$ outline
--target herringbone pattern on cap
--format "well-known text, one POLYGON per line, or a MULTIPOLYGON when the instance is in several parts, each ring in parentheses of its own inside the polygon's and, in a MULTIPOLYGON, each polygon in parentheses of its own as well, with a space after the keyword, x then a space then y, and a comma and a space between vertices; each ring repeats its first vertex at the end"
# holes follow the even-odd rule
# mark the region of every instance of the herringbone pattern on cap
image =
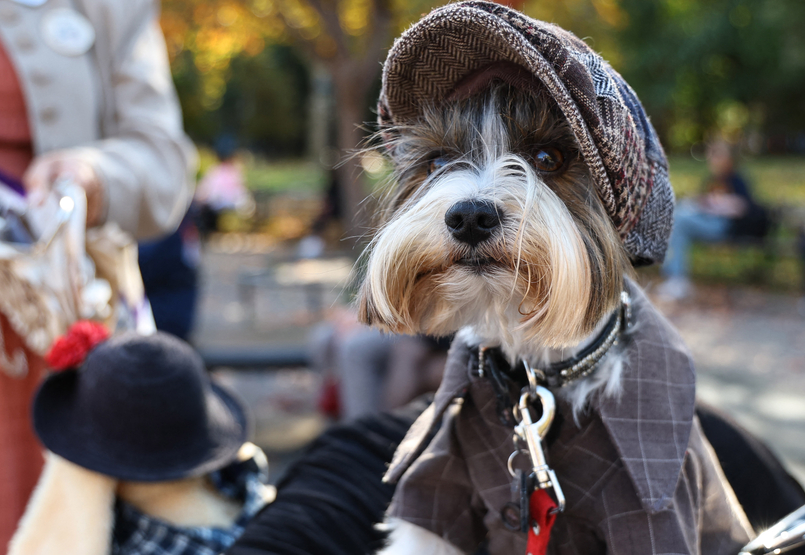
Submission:
POLYGON ((611 66, 574 35, 554 25, 532 19, 507 7, 487 2, 473 0, 446 6, 433 11, 396 40, 384 65, 383 84, 378 109, 381 129, 412 122, 419 116, 423 105, 444 101, 463 78, 481 68, 500 61, 514 62, 538 77, 568 119, 596 183, 599 196, 633 260, 657 262, 663 260, 672 223, 673 201, 664 153, 636 95, 611 66))

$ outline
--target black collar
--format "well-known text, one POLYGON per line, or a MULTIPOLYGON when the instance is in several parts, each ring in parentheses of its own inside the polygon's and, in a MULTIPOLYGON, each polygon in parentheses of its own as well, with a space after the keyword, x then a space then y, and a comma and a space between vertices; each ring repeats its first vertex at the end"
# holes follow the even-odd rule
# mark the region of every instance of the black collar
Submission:
MULTIPOLYGON (((621 293, 621 305, 611 316, 602 330, 593 342, 572 358, 554 363, 544 368, 530 368, 536 378, 537 384, 552 388, 563 387, 591 374, 597 367, 600 361, 613 345, 617 344, 620 334, 627 329, 631 319, 631 299, 625 291, 621 293)), ((518 369, 522 368, 528 373, 529 367, 525 361, 520 362, 513 368, 508 364, 499 347, 481 347, 477 347, 478 375, 482 377, 488 376, 496 386, 503 386, 504 381, 521 382, 518 369)))

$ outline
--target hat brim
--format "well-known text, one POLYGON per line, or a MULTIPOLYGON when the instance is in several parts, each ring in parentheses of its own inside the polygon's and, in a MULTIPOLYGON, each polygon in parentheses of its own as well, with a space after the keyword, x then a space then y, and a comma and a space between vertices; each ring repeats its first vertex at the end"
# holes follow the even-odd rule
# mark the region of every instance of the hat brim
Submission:
POLYGON ((37 392, 33 406, 33 426, 40 440, 48 450, 81 467, 124 481, 152 482, 173 480, 203 475, 223 467, 235 460, 239 449, 249 438, 252 426, 243 404, 234 393, 215 383, 211 383, 211 388, 206 400, 207 418, 204 437, 184 439, 168 452, 154 453, 137 452, 136 448, 126 448, 125 441, 118 437, 107 437, 108 433, 102 425, 77 418, 76 403, 79 371, 65 371, 50 376, 44 381, 37 392))

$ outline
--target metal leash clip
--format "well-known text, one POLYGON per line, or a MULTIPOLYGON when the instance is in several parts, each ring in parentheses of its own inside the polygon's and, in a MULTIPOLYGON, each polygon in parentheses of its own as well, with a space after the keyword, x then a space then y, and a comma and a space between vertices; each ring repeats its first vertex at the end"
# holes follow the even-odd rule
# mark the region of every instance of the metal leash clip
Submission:
POLYGON ((529 455, 535 479, 535 487, 541 489, 553 489, 557 506, 556 512, 562 512, 565 507, 565 498, 554 471, 549 467, 543 450, 542 443, 550 428, 555 416, 556 406, 553 394, 547 389, 533 383, 528 390, 524 390, 514 411, 515 418, 518 422, 514 429, 515 447, 519 443, 524 443, 527 449, 517 448, 510 456, 508 462, 508 470, 512 476, 517 475, 512 465, 516 456, 522 453, 529 455), (531 405, 535 400, 541 404, 542 412, 540 418, 534 423, 530 411, 531 405))

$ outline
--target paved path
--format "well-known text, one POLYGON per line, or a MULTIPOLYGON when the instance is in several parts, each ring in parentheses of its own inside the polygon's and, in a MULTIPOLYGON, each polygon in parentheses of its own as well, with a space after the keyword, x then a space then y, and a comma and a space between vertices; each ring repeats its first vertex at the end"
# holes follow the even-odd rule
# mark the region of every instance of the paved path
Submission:
MULTIPOLYGON (((266 269, 270 257, 283 254, 261 249, 256 252, 224 252, 220 249, 207 249, 203 255, 201 277, 201 297, 194 335, 194 343, 203 348, 272 346, 304 348, 314 321, 304 309, 306 297, 299 291, 277 291, 258 288, 251 304, 245 307, 240 298, 237 285, 239 275, 266 269)), ((267 451, 271 467, 270 478, 274 482, 303 447, 320 433, 329 424, 318 412, 316 405, 321 385, 320 376, 308 370, 295 369, 269 372, 259 370, 217 371, 218 378, 237 391, 250 407, 255 419, 254 441, 267 451)), ((337 304, 339 297, 337 288, 329 288, 324 295, 324 308, 337 304)))
POLYGON ((725 291, 712 288, 700 288, 695 300, 676 307, 663 307, 671 320, 678 328, 693 353, 697 365, 699 394, 701 398, 729 412, 741 423, 771 446, 801 482, 805 484, 805 321, 798 311, 798 299, 750 290, 735 290, 725 291))
MULTIPOLYGON (((697 363, 699 395, 705 400, 728 411, 749 429, 762 438, 782 457, 790 469, 805 483, 805 320, 797 311, 797 298, 748 290, 727 290, 700 286, 695 298, 684 304, 660 307, 680 330, 697 363)), ((266 267, 266 254, 208 252, 203 261, 203 293, 195 343, 207 346, 243 346, 258 345, 303 346, 312 324, 304 311, 304 298, 297 293, 258 291, 252 308, 239 304, 236 284, 238 273, 266 267), (250 320, 246 307, 255 309, 256 318, 250 320)), ((292 453, 322 430, 327 423, 314 411, 320 378, 309 372, 295 371, 270 374, 229 372, 222 376, 246 397, 257 414, 257 440, 268 448, 273 460, 287 463, 287 453, 292 453)), ((327 291, 326 306, 339 302, 336 288, 327 291)))

